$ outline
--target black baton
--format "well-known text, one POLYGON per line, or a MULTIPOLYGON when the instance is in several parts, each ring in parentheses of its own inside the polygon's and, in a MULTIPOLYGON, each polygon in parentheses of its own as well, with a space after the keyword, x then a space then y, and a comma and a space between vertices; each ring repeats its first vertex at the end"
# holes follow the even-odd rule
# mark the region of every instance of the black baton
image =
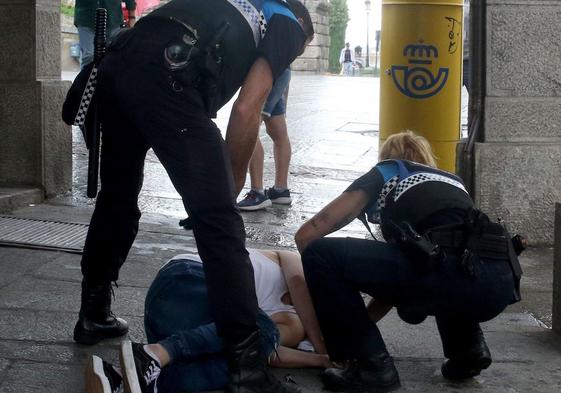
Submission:
MULTIPOLYGON (((93 107, 93 130, 88 133, 89 137, 89 145, 90 145, 88 161, 88 172, 87 195, 90 198, 95 198, 97 193, 99 166, 100 144, 100 138, 102 127, 99 117, 97 101, 93 107)), ((96 13, 94 45, 94 67, 98 67, 101 60, 105 54, 106 46, 107 12, 106 8, 97 8, 96 13)), ((96 102, 99 98, 99 97, 96 98, 96 102)))

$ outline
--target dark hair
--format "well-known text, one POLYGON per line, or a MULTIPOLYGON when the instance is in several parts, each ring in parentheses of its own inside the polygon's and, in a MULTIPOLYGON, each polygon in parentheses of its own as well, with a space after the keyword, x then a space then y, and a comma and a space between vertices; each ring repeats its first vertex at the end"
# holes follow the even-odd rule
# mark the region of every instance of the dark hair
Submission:
POLYGON ((314 29, 312 20, 308 10, 304 4, 298 0, 286 0, 289 7, 296 17, 302 19, 303 23, 302 22, 304 32, 307 37, 313 37, 314 33, 314 29))

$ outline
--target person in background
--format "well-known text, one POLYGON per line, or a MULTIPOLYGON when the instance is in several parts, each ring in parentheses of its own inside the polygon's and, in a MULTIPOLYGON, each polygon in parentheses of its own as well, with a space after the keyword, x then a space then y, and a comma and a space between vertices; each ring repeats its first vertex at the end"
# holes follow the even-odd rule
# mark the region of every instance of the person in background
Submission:
POLYGON ((350 49, 350 44, 348 41, 343 48, 340 53, 339 61, 342 67, 342 71, 343 75, 348 76, 353 76, 353 65, 355 64, 355 60, 354 51, 350 49))
MULTIPOLYGON (((106 8, 108 17, 107 20, 107 39, 111 38, 117 33, 124 23, 121 0, 76 0, 75 7, 74 23, 78 30, 80 49, 80 64, 81 68, 92 62, 94 58, 95 17, 97 8, 106 8)), ((126 27, 133 27, 136 21, 136 0, 125 0, 126 7, 129 13, 126 27)))
POLYGON ((286 113, 288 94, 291 75, 291 71, 288 67, 284 72, 275 82, 262 111, 262 117, 265 124, 267 133, 273 141, 273 145, 275 169, 275 185, 264 191, 263 180, 264 152, 263 145, 258 137, 255 148, 249 166, 251 189, 238 204, 240 210, 251 211, 263 209, 273 204, 290 205, 292 200, 288 184, 288 175, 291 156, 291 145, 287 130, 286 113))

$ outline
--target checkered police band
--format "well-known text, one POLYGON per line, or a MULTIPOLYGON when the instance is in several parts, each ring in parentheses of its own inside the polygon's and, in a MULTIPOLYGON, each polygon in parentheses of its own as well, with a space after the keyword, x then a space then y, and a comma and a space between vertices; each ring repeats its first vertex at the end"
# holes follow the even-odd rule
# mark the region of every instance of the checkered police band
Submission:
POLYGON ((252 30, 254 35, 255 45, 257 46, 265 34, 267 27, 265 16, 262 11, 258 11, 254 5, 248 0, 228 0, 228 2, 234 6, 244 17, 248 23, 252 30))
POLYGON ((462 183, 452 178, 434 173, 424 172, 420 172, 409 176, 402 180, 400 180, 398 174, 389 179, 383 186, 376 203, 376 207, 370 219, 373 223, 381 223, 381 212, 386 206, 386 201, 389 194, 395 189, 395 192, 393 196, 393 202, 397 201, 405 192, 418 185, 430 181, 440 181, 454 186, 467 193, 466 189, 462 183))
POLYGON ((397 186, 396 191, 392 200, 396 201, 407 191, 413 187, 426 182, 431 181, 437 181, 447 183, 456 187, 467 193, 466 189, 462 183, 452 178, 434 173, 425 172, 421 172, 412 175, 406 178, 399 182, 397 186))
POLYGON ((98 69, 94 66, 92 69, 82 96, 78 110, 73 124, 76 126, 83 126, 90 106, 95 92, 97 81, 97 75, 98 69))
POLYGON ((395 175, 386 182, 383 186, 376 203, 376 207, 373 213, 371 218, 372 222, 377 223, 381 223, 381 213, 382 209, 386 207, 386 199, 388 195, 398 184, 399 180, 399 176, 395 175))

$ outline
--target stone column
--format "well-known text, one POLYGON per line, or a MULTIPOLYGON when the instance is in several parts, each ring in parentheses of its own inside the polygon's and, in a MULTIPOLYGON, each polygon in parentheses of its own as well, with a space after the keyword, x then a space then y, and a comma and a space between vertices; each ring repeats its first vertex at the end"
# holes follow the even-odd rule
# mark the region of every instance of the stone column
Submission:
POLYGON ((60 111, 69 84, 61 81, 60 57, 60 0, 0 0, 0 83, 0 187, 37 187, 42 189, 47 196, 71 189, 72 153, 71 129, 62 123, 60 111))
POLYGON ((315 35, 313 40, 302 55, 292 63, 292 69, 298 71, 326 72, 328 68, 329 46, 330 41, 329 32, 329 3, 325 0, 305 0, 303 1, 309 11, 314 25, 315 35))
POLYGON ((552 311, 553 329, 557 334, 561 336, 561 203, 557 203, 555 209, 555 239, 553 275, 553 307, 552 311))
POLYGON ((561 200, 561 26, 561 0, 487 0, 486 90, 483 143, 476 145, 475 178, 475 199, 479 206, 493 217, 502 217, 509 225, 511 232, 525 233, 532 245, 549 245, 553 244, 554 203, 561 200))

